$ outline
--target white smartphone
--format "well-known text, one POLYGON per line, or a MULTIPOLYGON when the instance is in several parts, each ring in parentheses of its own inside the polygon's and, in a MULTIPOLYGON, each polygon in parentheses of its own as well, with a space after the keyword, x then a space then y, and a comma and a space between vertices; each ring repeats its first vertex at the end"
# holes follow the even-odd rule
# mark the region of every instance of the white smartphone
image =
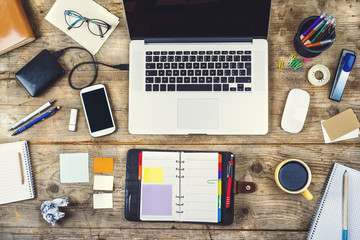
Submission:
POLYGON ((97 85, 91 86, 85 88, 80 91, 80 94, 90 134, 93 137, 98 137, 102 136, 107 135, 115 131, 115 126, 114 121, 105 86, 102 83, 97 85))

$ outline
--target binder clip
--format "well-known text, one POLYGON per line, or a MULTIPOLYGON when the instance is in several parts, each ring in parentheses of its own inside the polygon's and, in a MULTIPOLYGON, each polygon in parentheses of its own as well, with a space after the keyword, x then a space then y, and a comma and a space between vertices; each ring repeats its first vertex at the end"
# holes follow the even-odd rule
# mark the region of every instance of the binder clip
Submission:
POLYGON ((343 48, 341 55, 336 74, 334 80, 331 92, 329 97, 331 100, 340 101, 347 81, 349 74, 353 67, 356 57, 354 52, 344 49, 343 48))

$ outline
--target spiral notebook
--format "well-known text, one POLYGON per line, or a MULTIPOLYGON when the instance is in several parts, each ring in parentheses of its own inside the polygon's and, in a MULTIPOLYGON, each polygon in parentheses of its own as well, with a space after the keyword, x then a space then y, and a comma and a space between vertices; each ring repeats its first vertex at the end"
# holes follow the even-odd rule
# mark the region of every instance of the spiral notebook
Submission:
POLYGON ((309 240, 338 239, 342 239, 342 221, 343 199, 343 176, 346 169, 348 172, 348 235, 348 239, 360 239, 360 203, 359 205, 360 197, 360 172, 337 163, 335 163, 322 196, 307 238, 309 240))
MULTIPOLYGON (((177 222, 210 223, 224 225, 232 224, 234 204, 233 188, 229 187, 230 191, 227 192, 228 183, 227 170, 230 161, 235 161, 233 153, 225 152, 203 152, 181 151, 151 150, 132 149, 128 151, 127 161, 125 195, 125 219, 132 221, 170 221, 177 222), (230 206, 226 207, 226 201, 228 195, 230 198, 230 206)), ((234 185, 233 178, 230 184, 234 185)))
POLYGON ((0 205, 3 204, 25 200, 35 198, 35 192, 32 173, 30 157, 27 141, 20 141, 22 142, 17 142, 2 144, 0 144, 0 205))

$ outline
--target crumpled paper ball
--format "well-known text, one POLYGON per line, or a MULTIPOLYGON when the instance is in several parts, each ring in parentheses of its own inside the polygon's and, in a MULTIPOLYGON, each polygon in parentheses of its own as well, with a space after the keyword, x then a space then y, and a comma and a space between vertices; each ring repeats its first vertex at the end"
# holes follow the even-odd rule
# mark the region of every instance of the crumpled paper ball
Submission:
POLYGON ((41 211, 43 215, 43 217, 47 222, 52 224, 52 226, 55 226, 56 221, 65 216, 65 213, 59 211, 59 207, 63 207, 68 205, 68 198, 62 199, 58 198, 60 199, 55 199, 51 201, 45 201, 41 206, 41 211))

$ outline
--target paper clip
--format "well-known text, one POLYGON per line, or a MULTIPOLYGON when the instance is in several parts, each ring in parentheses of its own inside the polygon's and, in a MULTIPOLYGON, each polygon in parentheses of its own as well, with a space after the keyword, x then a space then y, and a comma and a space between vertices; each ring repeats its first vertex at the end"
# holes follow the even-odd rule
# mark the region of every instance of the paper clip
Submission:
POLYGON ((311 62, 313 60, 309 58, 304 58, 302 59, 304 63, 309 62, 311 62))
POLYGON ((293 53, 289 59, 288 64, 288 65, 296 58, 297 54, 295 53, 293 53))
POLYGON ((293 67, 293 72, 296 72, 303 68, 304 64, 304 63, 299 64, 301 65, 297 65, 294 69, 293 67))
POLYGON ((279 70, 282 71, 283 69, 284 61, 281 59, 280 58, 279 65, 279 70))

